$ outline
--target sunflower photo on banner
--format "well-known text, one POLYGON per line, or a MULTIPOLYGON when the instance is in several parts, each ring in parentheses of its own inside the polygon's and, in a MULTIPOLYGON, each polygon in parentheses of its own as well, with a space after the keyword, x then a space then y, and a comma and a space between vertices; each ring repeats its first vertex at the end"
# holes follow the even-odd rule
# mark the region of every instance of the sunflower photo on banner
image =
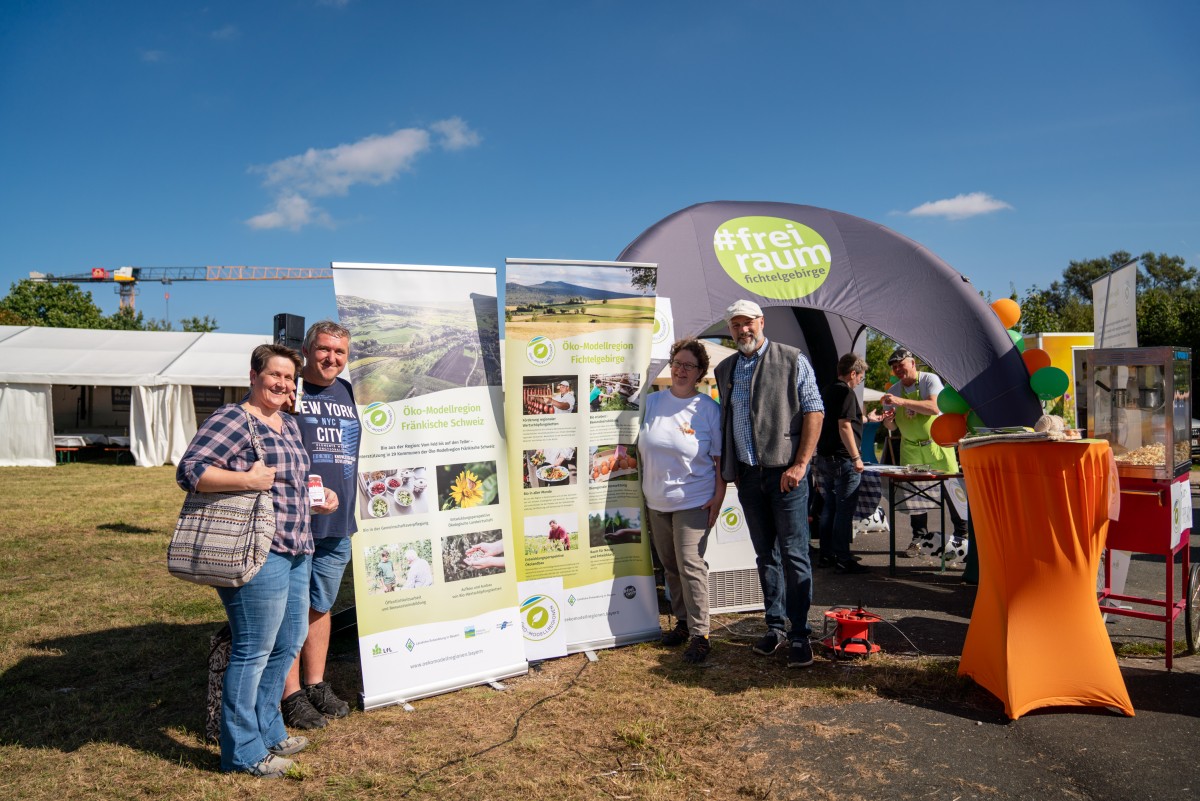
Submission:
POLYGON ((359 529, 352 541, 352 558, 365 709, 401 702, 523 673, 528 669, 518 620, 517 575, 507 499, 508 475, 500 412, 502 404, 496 269, 485 268, 360 264, 333 264, 340 321, 352 332, 348 368, 362 425, 357 497, 340 499, 356 505, 359 529))

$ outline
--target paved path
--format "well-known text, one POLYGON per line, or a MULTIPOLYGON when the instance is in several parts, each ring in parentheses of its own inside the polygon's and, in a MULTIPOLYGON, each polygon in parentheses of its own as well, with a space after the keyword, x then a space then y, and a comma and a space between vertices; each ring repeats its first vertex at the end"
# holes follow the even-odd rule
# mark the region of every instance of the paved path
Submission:
MULTIPOLYGON (((1194 799, 1200 792, 1200 770, 1195 749, 1200 741, 1200 656, 1178 656, 1169 674, 1160 656, 1118 660, 1137 715, 1130 719, 1109 711, 1075 708, 1037 711, 1010 722, 998 701, 981 709, 931 701, 923 703, 884 701, 812 709, 786 724, 763 727, 742 745, 749 752, 773 751, 780 771, 762 784, 769 798, 892 799, 1080 799, 1145 801, 1194 799)), ((887 651, 958 656, 964 641, 976 589, 961 583, 961 565, 941 572, 937 559, 900 559, 896 578, 886 575, 887 533, 860 535, 854 546, 873 573, 852 577, 818 569, 814 593, 814 617, 830 606, 862 603, 890 623, 876 627, 877 640, 887 651)), ((1164 559, 1134 555, 1126 590, 1139 596, 1164 597, 1164 559)), ((1163 624, 1111 616, 1108 628, 1115 642, 1162 643, 1163 624)), ((910 541, 906 518, 898 517, 897 545, 902 548, 910 541)), ((1200 557, 1200 538, 1192 537, 1192 553, 1200 557)), ((1182 615, 1175 629, 1178 642, 1183 640, 1182 615)))

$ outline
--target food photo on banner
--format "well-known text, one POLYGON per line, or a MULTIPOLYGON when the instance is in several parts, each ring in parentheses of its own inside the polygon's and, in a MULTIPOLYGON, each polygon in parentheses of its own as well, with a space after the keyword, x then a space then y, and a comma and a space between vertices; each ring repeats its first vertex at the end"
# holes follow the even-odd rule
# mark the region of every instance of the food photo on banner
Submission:
POLYGON ((352 332, 348 370, 363 426, 357 508, 360 529, 353 540, 353 569, 365 710, 520 674, 527 670, 518 606, 504 440, 496 270, 483 268, 335 263, 333 269, 340 321, 352 332))
MULTIPOLYGON (((524 478, 512 501, 513 531, 523 533, 524 543, 515 564, 523 604, 529 600, 536 620, 546 622, 549 599, 561 613, 567 651, 575 651, 658 638, 658 607, 648 537, 644 536, 636 443, 655 318, 655 265, 511 259, 506 262, 504 303, 506 386, 519 388, 519 400, 506 406, 509 474, 524 478), (550 579, 561 580, 561 596, 553 596, 557 586, 550 579)), ((526 633, 527 641, 545 634, 541 627, 526 633)), ((541 641, 529 654, 545 649, 541 641)))

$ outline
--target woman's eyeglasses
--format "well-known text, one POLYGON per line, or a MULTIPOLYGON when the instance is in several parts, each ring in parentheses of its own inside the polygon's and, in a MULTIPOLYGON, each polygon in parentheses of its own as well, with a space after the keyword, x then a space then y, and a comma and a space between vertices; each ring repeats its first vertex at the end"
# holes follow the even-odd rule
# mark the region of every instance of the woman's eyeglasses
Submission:
POLYGON ((680 368, 688 370, 697 369, 699 367, 698 363, 685 362, 681 362, 677 360, 670 360, 669 365, 673 368, 680 368))

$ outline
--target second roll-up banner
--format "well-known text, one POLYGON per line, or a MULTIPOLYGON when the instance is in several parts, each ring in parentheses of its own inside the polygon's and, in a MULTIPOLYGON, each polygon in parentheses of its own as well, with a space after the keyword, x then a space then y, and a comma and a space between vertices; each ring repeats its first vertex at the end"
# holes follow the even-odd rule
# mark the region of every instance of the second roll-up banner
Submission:
POLYGON ((506 419, 515 564, 524 634, 530 659, 658 638, 658 610, 647 526, 643 517, 637 437, 650 357, 657 271, 655 264, 508 259, 506 265, 504 306, 506 419))

